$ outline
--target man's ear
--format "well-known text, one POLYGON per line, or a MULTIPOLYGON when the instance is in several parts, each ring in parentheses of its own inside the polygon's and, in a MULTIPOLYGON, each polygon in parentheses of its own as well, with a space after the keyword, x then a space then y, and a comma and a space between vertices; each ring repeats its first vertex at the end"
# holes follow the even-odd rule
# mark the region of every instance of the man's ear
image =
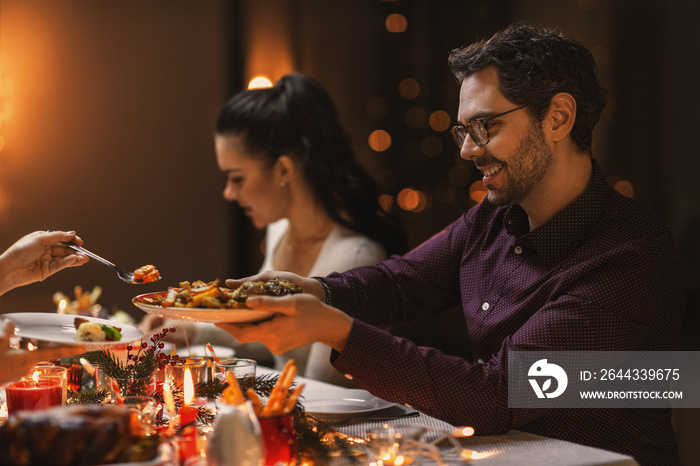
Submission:
POLYGON ((546 119, 549 124, 550 135, 553 142, 560 142, 570 134, 576 119, 576 101, 569 93, 559 93, 552 97, 549 109, 547 114, 546 119))

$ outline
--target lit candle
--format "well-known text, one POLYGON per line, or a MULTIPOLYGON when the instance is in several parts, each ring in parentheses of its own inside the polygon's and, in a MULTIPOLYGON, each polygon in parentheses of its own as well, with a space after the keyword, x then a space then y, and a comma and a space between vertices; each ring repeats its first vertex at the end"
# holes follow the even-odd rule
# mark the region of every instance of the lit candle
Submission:
POLYGON ((195 422, 198 411, 197 405, 191 406, 194 396, 194 386, 190 369, 186 368, 184 372, 184 378, 183 391, 184 393, 183 404, 180 409, 180 426, 182 436, 178 439, 179 453, 179 460, 183 463, 187 460, 197 455, 196 446, 196 434, 197 434, 195 422))
POLYGON ((34 379, 24 380, 12 383, 6 386, 6 398, 8 414, 24 410, 30 411, 48 408, 54 406, 60 406, 62 401, 62 388, 61 379, 54 377, 39 377, 38 371, 34 373, 34 379))
POLYGON ((464 426, 462 427, 457 427, 453 429, 452 434, 454 437, 459 438, 468 437, 474 435, 475 431, 473 427, 468 426, 464 426))
MULTIPOLYGON (((180 423, 181 429, 186 426, 195 422, 199 408, 195 405, 191 406, 194 396, 194 386, 191 373, 189 368, 185 368, 184 374, 183 393, 184 391, 183 405, 180 409, 180 423)), ((196 433, 196 428, 192 426, 187 428, 186 433, 193 435, 196 433)))

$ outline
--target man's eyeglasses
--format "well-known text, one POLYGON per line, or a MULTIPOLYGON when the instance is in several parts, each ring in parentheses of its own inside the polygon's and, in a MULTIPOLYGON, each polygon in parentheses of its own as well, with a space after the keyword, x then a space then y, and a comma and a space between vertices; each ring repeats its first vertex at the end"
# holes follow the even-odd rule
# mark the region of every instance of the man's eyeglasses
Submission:
POLYGON ((511 110, 485 118, 477 118, 469 121, 466 126, 458 125, 451 128, 451 133, 459 148, 462 148, 468 132, 478 146, 483 146, 489 143, 490 139, 488 130, 490 121, 497 118, 525 107, 524 105, 511 110))

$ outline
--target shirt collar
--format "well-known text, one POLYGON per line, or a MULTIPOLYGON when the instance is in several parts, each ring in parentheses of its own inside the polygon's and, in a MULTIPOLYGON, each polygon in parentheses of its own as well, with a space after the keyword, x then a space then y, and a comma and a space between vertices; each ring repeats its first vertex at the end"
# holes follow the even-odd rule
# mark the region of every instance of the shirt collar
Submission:
POLYGON ((525 212, 519 205, 511 206, 504 216, 504 226, 508 233, 527 242, 541 259, 546 262, 551 262, 559 259, 570 250, 582 243, 591 230, 592 225, 601 215, 609 198, 611 190, 601 169, 596 160, 592 158, 593 170, 593 177, 591 186, 584 194, 547 222, 534 230, 528 233, 528 220, 525 212))

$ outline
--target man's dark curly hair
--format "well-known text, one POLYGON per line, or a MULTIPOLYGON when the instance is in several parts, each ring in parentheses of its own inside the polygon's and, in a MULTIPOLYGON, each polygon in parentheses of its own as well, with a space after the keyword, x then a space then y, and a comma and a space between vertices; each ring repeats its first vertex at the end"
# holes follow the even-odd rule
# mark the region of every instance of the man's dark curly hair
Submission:
POLYGON ((535 27, 525 23, 516 23, 497 33, 489 39, 480 41, 466 47, 452 50, 448 59, 451 70, 459 82, 469 75, 492 66, 497 69, 501 93, 517 106, 525 106, 531 115, 538 120, 542 121, 554 95, 562 92, 570 94, 575 100, 577 105, 575 124, 571 132, 572 139, 579 151, 591 154, 592 133, 605 105, 605 92, 597 80, 597 67, 591 52, 586 46, 559 30, 535 27))

